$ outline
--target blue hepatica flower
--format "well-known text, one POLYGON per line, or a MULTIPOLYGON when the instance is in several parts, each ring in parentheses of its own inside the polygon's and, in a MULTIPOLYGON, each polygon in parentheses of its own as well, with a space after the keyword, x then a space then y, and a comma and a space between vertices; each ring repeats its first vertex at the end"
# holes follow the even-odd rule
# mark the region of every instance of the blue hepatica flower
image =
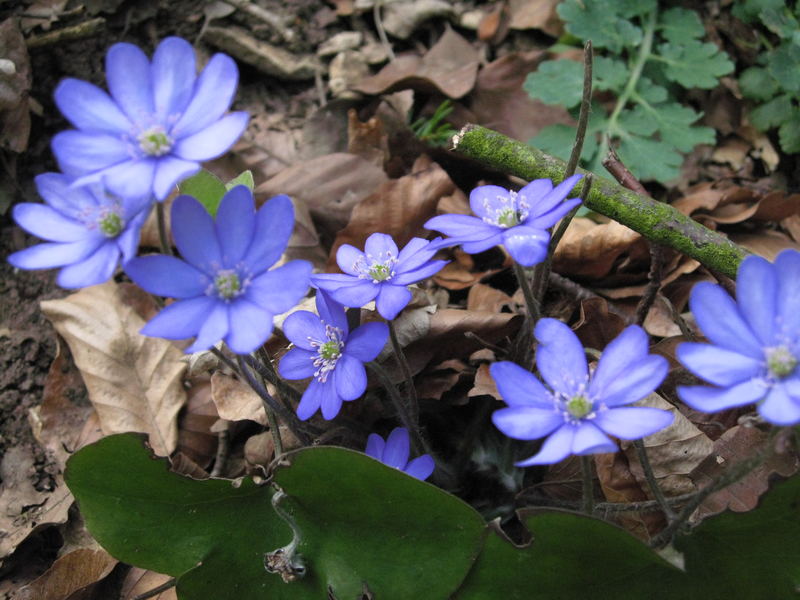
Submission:
POLYGON ((12 214, 18 225, 34 235, 48 241, 10 255, 7 259, 13 266, 24 269, 41 269, 62 267, 56 282, 64 288, 80 288, 105 282, 112 276, 121 256, 123 262, 132 258, 137 250, 140 231, 149 211, 151 197, 122 199, 109 195, 100 183, 82 187, 73 187, 71 178, 57 173, 46 173, 35 177, 36 188, 46 204, 22 203, 15 206, 12 214))
POLYGON ((273 329, 273 317, 292 308, 308 291, 311 264, 301 260, 293 260, 273 270, 268 270, 281 256, 286 247, 294 225, 294 209, 288 196, 277 196, 269 200, 256 213, 252 192, 245 186, 235 186, 223 196, 215 222, 202 205, 191 196, 179 196, 173 203, 171 217, 173 239, 184 260, 166 255, 154 255, 132 259, 125 266, 125 271, 134 282, 150 293, 179 299, 164 309, 142 328, 142 334, 169 339, 183 339, 196 336, 196 341, 185 351, 192 352, 206 350, 223 338, 234 353, 245 354, 254 351, 266 341, 273 329))
POLYGON ((400 470, 411 476, 423 481, 431 475, 435 467, 432 457, 428 454, 422 455, 408 462, 410 446, 408 429, 399 427, 394 429, 385 441, 380 435, 373 433, 369 435, 365 453, 370 456, 389 466, 400 470))
POLYGON ((536 356, 537 366, 548 387, 544 386, 534 375, 515 364, 507 361, 495 363, 489 369, 502 397, 509 406, 494 412, 492 419, 497 428, 509 437, 522 440, 532 440, 549 436, 537 454, 516 464, 522 466, 557 463, 571 454, 582 455, 617 451, 617 447, 607 434, 629 441, 650 435, 668 426, 674 420, 671 413, 656 408, 624 406, 644 398, 659 386, 667 374, 668 364, 664 357, 648 354, 648 337, 640 327, 633 325, 628 327, 606 347, 594 371, 590 373, 583 348, 577 337, 567 325, 555 319, 544 318, 537 323, 534 333, 539 343, 536 356))
POLYGON ((288 379, 302 379, 313 377, 297 408, 298 417, 304 421, 321 409, 323 417, 327 420, 333 419, 340 411, 343 401, 351 401, 360 397, 366 389, 367 379, 364 363, 375 359, 388 339, 388 326, 381 322, 372 322, 364 324, 350 332, 343 306, 330 299, 324 292, 318 292, 316 297, 317 315, 308 311, 297 311, 288 316, 283 325, 284 334, 295 346, 284 355, 279 364, 279 374, 288 379))
POLYGON ((582 201, 578 198, 564 200, 582 175, 573 175, 554 188, 550 179, 536 179, 517 192, 493 185, 476 187, 470 194, 470 206, 475 216, 448 214, 432 218, 424 225, 428 229, 439 231, 450 238, 438 243, 438 247, 461 245, 464 251, 472 255, 502 244, 517 263, 524 266, 533 266, 546 258, 550 236, 548 229, 582 201))
POLYGON ((735 302, 719 285, 703 282, 694 285, 690 299, 691 310, 701 330, 711 343, 683 343, 678 346, 677 356, 688 370, 714 386, 679 386, 677 391, 680 398, 693 408, 709 413, 758 402, 758 412, 765 420, 781 426, 800 424, 800 295, 800 253, 794 250, 783 250, 777 257, 774 265, 757 256, 748 256, 739 267, 735 302))
POLYGON ((248 116, 244 111, 226 114, 233 100, 238 80, 238 71, 234 60, 223 54, 215 54, 197 77, 194 51, 189 43, 177 37, 170 37, 160 42, 151 62, 139 48, 129 43, 119 43, 112 46, 106 55, 106 75, 110 94, 87 82, 75 79, 63 80, 55 91, 55 101, 60 110, 76 129, 56 134, 51 145, 62 171, 77 178, 78 184, 106 177, 113 193, 123 197, 153 196, 162 201, 180 180, 199 170, 201 162, 220 156, 237 140, 246 127, 248 116))
POLYGON ((387 320, 393 320, 411 300, 412 295, 407 286, 436 274, 448 261, 430 260, 437 250, 434 243, 421 238, 413 238, 400 252, 390 235, 374 232, 366 241, 364 252, 348 244, 343 244, 337 251, 337 264, 345 274, 321 274, 312 276, 312 284, 329 294, 336 301, 348 307, 361 307, 375 299, 377 310, 387 320))

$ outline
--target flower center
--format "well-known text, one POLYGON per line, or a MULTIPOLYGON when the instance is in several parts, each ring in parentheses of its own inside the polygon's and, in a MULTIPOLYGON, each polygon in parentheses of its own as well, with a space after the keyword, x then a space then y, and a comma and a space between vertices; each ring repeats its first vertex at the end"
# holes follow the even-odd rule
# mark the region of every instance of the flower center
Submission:
POLYGON ((566 408, 568 413, 573 417, 577 419, 581 419, 592 412, 593 406, 591 402, 583 395, 579 395, 573 397, 566 402, 566 408))
POLYGON ((360 256, 352 268, 359 273, 359 278, 371 280, 375 284, 390 280, 395 274, 394 268, 397 262, 397 258, 393 256, 391 252, 381 253, 376 258, 371 255, 360 256))
POLYGON ((313 364, 317 369, 313 375, 322 383, 325 383, 329 374, 334 370, 344 348, 343 331, 336 327, 329 325, 325 325, 326 341, 319 341, 308 338, 312 347, 317 348, 317 355, 313 360, 313 364))
POLYGON ((484 202, 484 207, 486 211, 486 216, 482 219, 488 223, 506 229, 518 225, 528 217, 530 207, 523 197, 521 199, 515 191, 511 191, 506 195, 497 195, 492 203, 488 198, 484 202))
POLYGON ((124 224, 120 215, 113 211, 105 211, 96 222, 99 231, 107 238, 113 238, 118 236, 123 229, 124 224))
POLYGON ((234 270, 218 270, 214 280, 214 287, 218 296, 225 300, 229 300, 236 297, 242 293, 242 285, 238 274, 234 270))
POLYGON ((369 274, 373 280, 373 281, 378 282, 384 281, 391 278, 392 274, 391 267, 386 264, 373 264, 369 270, 369 274))
POLYGON ((168 153, 171 149, 173 145, 173 141, 161 126, 155 126, 140 134, 138 140, 140 148, 147 156, 162 156, 168 153))
POLYGON ((767 366, 770 374, 777 378, 784 378, 792 374, 798 365, 798 358, 785 346, 779 346, 779 347, 767 350, 767 366))

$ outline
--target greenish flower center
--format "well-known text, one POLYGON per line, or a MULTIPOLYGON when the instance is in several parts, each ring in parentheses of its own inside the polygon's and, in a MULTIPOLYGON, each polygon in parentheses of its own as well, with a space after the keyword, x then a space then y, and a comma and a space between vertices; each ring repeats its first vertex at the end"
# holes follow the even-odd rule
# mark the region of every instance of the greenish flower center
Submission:
POLYGON ((235 297, 241 292, 241 282, 237 273, 231 270, 223 270, 218 272, 214 280, 214 285, 218 295, 222 298, 227 300, 235 297))
POLYGON ((590 413, 593 408, 592 404, 585 396, 579 395, 571 398, 566 404, 566 408, 570 415, 577 419, 581 419, 590 413))
POLYGON ((319 356, 324 360, 330 360, 335 359, 339 357, 341 353, 341 346, 339 342, 335 340, 331 340, 320 345, 318 352, 319 356))
POLYGON ((499 213, 497 217, 497 225, 501 227, 507 228, 515 226, 520 223, 519 216, 518 212, 514 209, 510 208, 506 208, 499 213))
POLYGON ((374 263, 369 269, 369 274, 373 281, 380 282, 387 280, 391 277, 391 270, 390 265, 378 263, 374 263))
POLYGON ((171 149, 173 144, 172 140, 160 126, 156 126, 143 132, 138 139, 141 150, 146 154, 150 156, 161 156, 168 153, 171 149))
POLYGON ((123 228, 123 221, 119 214, 115 212, 108 212, 101 217, 97 222, 98 228, 103 235, 109 238, 117 237, 121 232, 123 228))
POLYGON ((767 354, 767 364, 770 374, 778 378, 783 378, 792 374, 798 365, 798 358, 793 355, 787 347, 781 346, 776 348, 769 350, 767 354))

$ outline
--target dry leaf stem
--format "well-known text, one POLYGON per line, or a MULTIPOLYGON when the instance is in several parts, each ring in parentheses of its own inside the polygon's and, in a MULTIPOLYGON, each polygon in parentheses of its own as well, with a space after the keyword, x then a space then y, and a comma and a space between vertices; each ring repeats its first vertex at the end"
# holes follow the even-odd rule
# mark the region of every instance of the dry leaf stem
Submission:
MULTIPOLYGON (((588 208, 611 218, 655 242, 663 244, 697 260, 707 267, 735 278, 738 265, 749 252, 721 234, 707 228, 669 205, 635 193, 606 178, 595 176, 591 189, 584 203, 588 208)), ((468 124, 453 139, 453 150, 482 163, 488 167, 528 180, 547 178, 559 181, 563 180, 566 166, 564 162, 524 143, 478 125, 468 124)), ((585 180, 575 186, 582 190, 585 180)))
POLYGON ((156 211, 159 240, 162 253, 169 256, 173 256, 172 249, 167 232, 164 202, 156 202, 156 211))
POLYGON ((677 517, 676 513, 672 509, 658 483, 643 441, 639 439, 633 441, 633 445, 642 468, 648 484, 654 497, 664 514, 668 523, 672 523, 677 517))

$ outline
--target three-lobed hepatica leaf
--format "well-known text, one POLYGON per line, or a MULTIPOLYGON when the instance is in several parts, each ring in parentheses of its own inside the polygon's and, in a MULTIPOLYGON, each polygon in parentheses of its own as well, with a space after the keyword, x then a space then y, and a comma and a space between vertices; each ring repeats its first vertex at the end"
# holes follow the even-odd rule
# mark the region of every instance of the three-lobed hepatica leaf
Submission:
POLYGON ((286 454, 272 480, 287 495, 278 506, 299 533, 298 551, 306 568, 306 575, 288 583, 264 568, 264 555, 287 545, 293 537, 292 529, 272 507, 273 487, 248 481, 192 480, 169 471, 166 459, 153 459, 139 434, 118 434, 81 449, 69 461, 65 478, 94 537, 117 559, 177 577, 180 600, 298 600, 326 598, 357 599, 366 590, 380 600, 423 598, 427 600, 559 599, 564 600, 635 598, 721 598, 782 600, 797 597, 794 591, 800 583, 800 477, 778 485, 753 512, 745 514, 726 513, 709 519, 675 544, 685 554, 685 571, 678 570, 623 530, 600 520, 564 511, 523 511, 520 517, 532 533, 533 542, 522 549, 512 544, 492 525, 486 526, 477 512, 456 497, 352 450, 329 447, 309 448, 286 454))

